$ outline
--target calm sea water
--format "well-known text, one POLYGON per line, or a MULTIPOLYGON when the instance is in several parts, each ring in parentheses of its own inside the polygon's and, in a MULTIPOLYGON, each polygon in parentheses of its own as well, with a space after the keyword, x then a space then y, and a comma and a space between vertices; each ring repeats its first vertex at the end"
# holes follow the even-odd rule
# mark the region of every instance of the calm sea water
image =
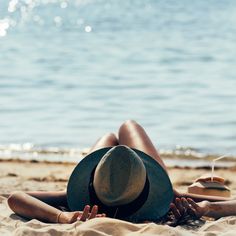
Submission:
POLYGON ((30 152, 38 148, 43 149, 54 147, 59 150, 67 147, 71 150, 88 147, 100 136, 107 132, 117 132, 119 126, 125 119, 135 119, 144 126, 158 148, 171 151, 177 147, 185 147, 204 153, 227 154, 236 155, 236 6, 236 2, 232 0, 217 1, 213 0, 200 0, 196 1, 182 0, 128 0, 124 1, 106 0, 78 0, 70 1, 48 0, 0 0, 0 145, 1 156, 12 156, 12 150, 25 150, 30 152))

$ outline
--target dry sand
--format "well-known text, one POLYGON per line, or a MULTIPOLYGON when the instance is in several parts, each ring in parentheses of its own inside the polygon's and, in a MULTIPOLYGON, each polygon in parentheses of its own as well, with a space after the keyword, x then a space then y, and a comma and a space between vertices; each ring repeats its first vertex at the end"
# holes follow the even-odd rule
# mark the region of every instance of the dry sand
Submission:
MULTIPOLYGON (((2 161, 0 163, 0 192, 2 196, 0 199, 0 235, 141 235, 209 235, 236 235, 236 216, 223 218, 216 221, 208 221, 204 222, 198 227, 194 227, 186 225, 173 228, 168 226, 158 225, 152 223, 146 224, 132 224, 127 222, 111 219, 94 219, 85 223, 77 222, 70 225, 48 224, 43 223, 36 220, 32 220, 27 222, 13 214, 6 204, 6 199, 3 195, 18 190, 26 191, 37 190, 51 191, 58 190, 62 190, 66 189, 67 181, 75 165, 71 163, 56 163, 21 161, 14 160, 10 161, 2 161)), ((169 168, 170 177, 174 186, 181 191, 186 191, 187 186, 191 184, 197 177, 210 171, 210 169, 204 168, 169 168)), ((236 168, 225 168, 216 170, 216 174, 225 178, 227 185, 231 188, 233 196, 236 196, 236 180, 235 178, 236 168)))

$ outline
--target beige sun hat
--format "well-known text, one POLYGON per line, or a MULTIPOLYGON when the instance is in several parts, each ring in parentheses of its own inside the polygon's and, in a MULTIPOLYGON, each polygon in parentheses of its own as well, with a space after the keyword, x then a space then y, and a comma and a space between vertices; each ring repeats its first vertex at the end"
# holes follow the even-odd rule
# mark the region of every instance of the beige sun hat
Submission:
POLYGON ((110 148, 105 148, 95 151, 84 158, 76 167, 70 177, 67 188, 67 198, 69 207, 72 211, 77 210, 83 210, 84 206, 97 204, 101 212, 105 212, 108 216, 138 222, 144 220, 157 220, 168 212, 170 204, 173 198, 173 191, 171 183, 165 170, 153 158, 138 150, 121 145, 110 148))

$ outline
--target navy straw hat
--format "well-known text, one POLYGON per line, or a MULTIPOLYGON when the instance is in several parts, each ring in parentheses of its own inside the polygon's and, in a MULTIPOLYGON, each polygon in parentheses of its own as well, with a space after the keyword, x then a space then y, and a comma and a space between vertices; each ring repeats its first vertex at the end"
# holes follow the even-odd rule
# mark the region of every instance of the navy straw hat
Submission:
POLYGON ((100 212, 105 212, 107 216, 134 222, 141 222, 147 220, 156 221, 166 214, 173 199, 173 191, 171 182, 166 172, 160 164, 151 157, 143 152, 136 149, 132 149, 126 146, 118 145, 118 146, 100 149, 87 155, 75 168, 70 176, 67 188, 67 197, 68 205, 71 211, 82 210, 85 205, 98 205, 100 212))

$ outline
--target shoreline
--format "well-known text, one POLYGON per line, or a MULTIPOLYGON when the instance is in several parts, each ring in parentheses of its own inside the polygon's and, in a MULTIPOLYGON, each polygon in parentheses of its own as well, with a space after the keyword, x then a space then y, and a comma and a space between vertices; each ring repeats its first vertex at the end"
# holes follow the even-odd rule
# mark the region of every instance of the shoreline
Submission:
MULTIPOLYGON (((0 144, 0 160, 17 160, 28 161, 41 162, 68 163, 77 163, 81 161, 85 155, 89 152, 90 148, 81 148, 52 146, 44 147, 36 145, 32 143, 23 143, 21 144, 0 144)), ((220 154, 203 152, 204 150, 194 148, 190 146, 181 146, 177 145, 172 149, 158 149, 160 155, 168 167, 193 167, 200 168, 202 167, 207 168, 212 166, 213 161, 223 155, 220 154)), ((228 153, 221 153, 227 155, 221 160, 215 162, 215 168, 227 168, 236 167, 236 156, 228 153)))

